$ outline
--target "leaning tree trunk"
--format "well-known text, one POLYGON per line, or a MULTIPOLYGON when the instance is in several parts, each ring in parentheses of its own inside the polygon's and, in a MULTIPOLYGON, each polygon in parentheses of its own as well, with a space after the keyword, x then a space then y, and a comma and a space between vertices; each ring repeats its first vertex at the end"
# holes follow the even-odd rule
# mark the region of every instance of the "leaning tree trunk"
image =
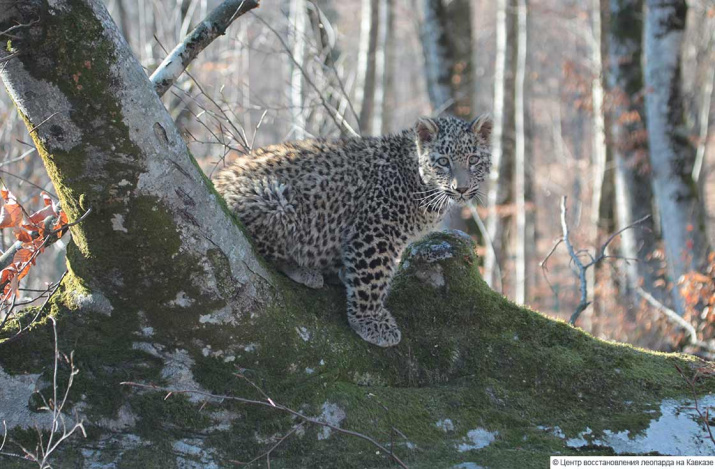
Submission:
MULTIPOLYGON (((504 460, 511 468, 545 464, 551 453, 593 452, 596 447, 631 453, 672 452, 692 447, 688 454, 713 453, 711 446, 696 445, 703 432, 681 400, 691 392, 672 365, 677 364, 688 374, 699 363, 685 356, 652 354, 595 340, 578 330, 507 302, 482 282, 472 240, 457 233, 435 234, 409 248, 387 301, 403 331, 403 343, 386 351, 363 342, 346 325, 343 289, 307 290, 274 273, 257 258, 245 236, 195 164, 148 79, 99 0, 33 0, 0 11, 0 30, 42 19, 13 33, 12 44, 0 51, 3 81, 23 115, 70 221, 93 209, 83 222, 71 228, 73 240, 68 249, 68 274, 49 304, 59 328, 61 351, 73 352, 79 372, 68 395, 73 409, 87 420, 90 441, 67 440, 54 457, 57 467, 222 467, 262 455, 280 467, 394 467, 384 453, 394 451, 412 468, 452 467, 462 463, 485 465, 504 460), (654 441, 646 429, 665 418, 684 420, 654 441), (194 393, 198 391, 251 398, 253 405, 194 393), (339 433, 348 430, 370 436, 369 440, 339 433), (130 387, 122 382, 144 382, 149 388, 130 387), (262 389, 261 393, 241 377, 246 377, 262 389), (662 447, 670 437, 678 446, 662 447), (631 432, 625 443, 619 432, 631 432), (658 420, 648 420, 654 407, 658 420)), ((35 433, 22 430, 36 421, 50 431, 31 389, 37 385, 46 396, 52 379, 52 333, 42 321, 16 342, 2 342, 15 325, 0 331, 0 417, 9 427, 9 450, 15 442, 34 449, 35 433)), ((59 384, 66 383, 67 370, 62 366, 59 384)), ((3 467, 21 467, 11 462, 2 459, 3 467)), ((715 388, 705 382, 702 393, 715 388)))
POLYGON ((700 271, 705 266, 709 249, 701 203, 698 198, 697 187, 692 178, 692 169, 695 156, 684 127, 683 105, 680 84, 681 47, 687 9, 686 0, 648 0, 645 28, 646 96, 646 112, 653 186, 660 217, 670 277, 673 284, 672 295, 677 310, 682 316, 685 306, 677 284, 684 274, 693 271, 700 271))

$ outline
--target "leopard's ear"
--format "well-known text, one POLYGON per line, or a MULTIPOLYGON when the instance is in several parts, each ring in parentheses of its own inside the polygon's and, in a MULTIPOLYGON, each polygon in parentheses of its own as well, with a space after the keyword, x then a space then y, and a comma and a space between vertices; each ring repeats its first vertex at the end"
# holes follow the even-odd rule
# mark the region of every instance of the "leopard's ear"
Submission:
POLYGON ((437 135, 439 131, 439 128, 437 124, 433 119, 426 117, 420 117, 416 125, 416 132, 420 142, 424 143, 428 143, 432 141, 437 135))
POLYGON ((484 142, 489 143, 493 126, 493 120, 490 114, 482 114, 476 118, 470 123, 470 127, 473 133, 480 137, 484 142))

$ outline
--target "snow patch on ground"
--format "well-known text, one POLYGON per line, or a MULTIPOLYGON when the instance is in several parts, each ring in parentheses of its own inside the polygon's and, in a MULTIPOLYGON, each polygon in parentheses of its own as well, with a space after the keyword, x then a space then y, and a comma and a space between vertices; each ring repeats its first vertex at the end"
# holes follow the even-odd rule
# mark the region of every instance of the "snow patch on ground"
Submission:
MULTIPOLYGON (((665 399, 660 406, 660 416, 652 421, 646 430, 633 435, 626 431, 616 432, 605 430, 602 435, 596 436, 589 427, 575 437, 566 440, 566 446, 577 449, 589 445, 609 447, 617 454, 633 453, 638 454, 655 452, 663 455, 686 456, 700 456, 715 455, 715 448, 707 442, 708 436, 705 428, 693 406, 693 402, 688 400, 665 399)), ((715 406, 715 396, 710 395, 699 399, 699 408, 704 409, 715 406)))
POLYGON ((477 428, 468 432, 466 437, 464 437, 464 441, 457 446, 457 450, 460 452, 464 452, 474 450, 485 448, 495 441, 495 438, 498 434, 498 432, 489 432, 488 430, 481 428, 477 428))

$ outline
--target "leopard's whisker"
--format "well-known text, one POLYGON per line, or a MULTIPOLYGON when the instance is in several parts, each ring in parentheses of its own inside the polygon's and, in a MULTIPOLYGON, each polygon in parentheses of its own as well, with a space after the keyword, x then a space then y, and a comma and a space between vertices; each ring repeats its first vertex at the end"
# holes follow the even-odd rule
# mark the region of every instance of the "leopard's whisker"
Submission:
POLYGON ((426 205, 428 208, 436 199, 437 201, 442 194, 443 196, 443 192, 438 192, 436 193, 431 195, 427 197, 424 198, 428 200, 424 200, 419 206, 426 205))

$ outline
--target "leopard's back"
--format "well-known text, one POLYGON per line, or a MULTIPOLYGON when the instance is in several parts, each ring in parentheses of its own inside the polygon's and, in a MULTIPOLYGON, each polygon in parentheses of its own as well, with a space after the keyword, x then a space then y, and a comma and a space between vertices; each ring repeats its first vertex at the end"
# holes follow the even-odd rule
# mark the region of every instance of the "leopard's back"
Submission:
POLYGON ((274 261, 289 262, 325 272, 335 272, 340 268, 342 237, 349 227, 371 186, 375 182, 372 149, 367 138, 333 141, 309 140, 266 147, 244 156, 220 173, 216 179, 216 188, 249 231, 262 254, 274 261))

